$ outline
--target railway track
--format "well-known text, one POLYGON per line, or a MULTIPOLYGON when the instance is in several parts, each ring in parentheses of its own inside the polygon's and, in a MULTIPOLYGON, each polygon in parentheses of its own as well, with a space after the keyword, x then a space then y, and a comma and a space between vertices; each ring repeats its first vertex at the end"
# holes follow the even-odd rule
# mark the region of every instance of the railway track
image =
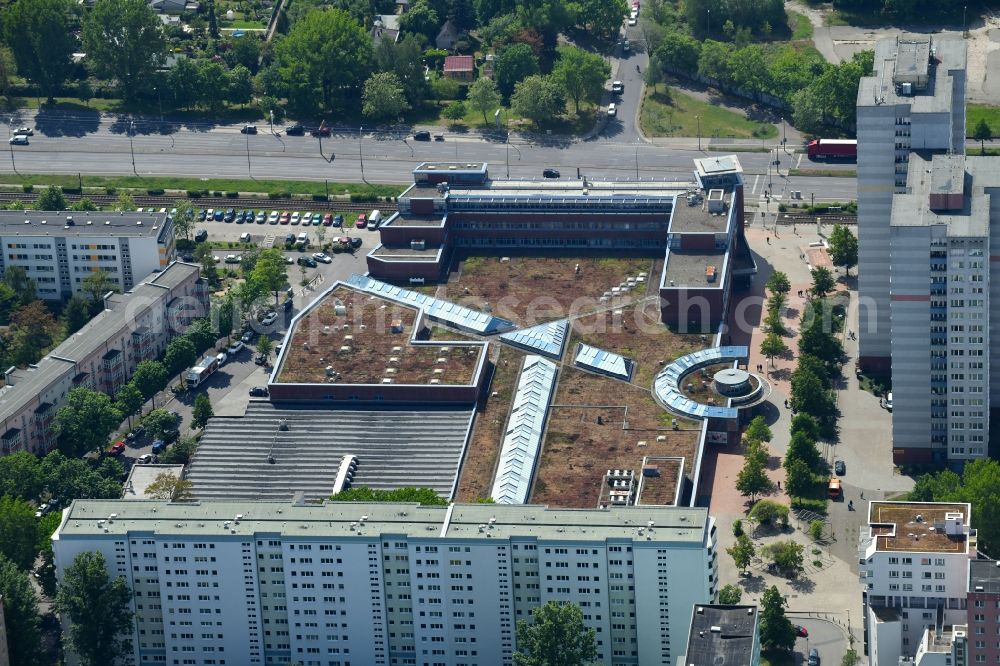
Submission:
MULTIPOLYGON (((189 200, 195 208, 251 209, 319 211, 369 212, 376 207, 384 212, 392 212, 396 210, 395 203, 379 202, 361 203, 339 201, 335 200, 326 202, 303 199, 237 198, 218 197, 203 197, 189 200)), ((172 208, 181 197, 140 195, 133 197, 137 207, 172 208)), ((109 195, 79 195, 71 194, 66 196, 67 201, 74 202, 86 197, 99 207, 111 206, 116 203, 118 197, 109 195)), ((0 193, 0 202, 20 201, 31 204, 39 197, 38 193, 0 193)))

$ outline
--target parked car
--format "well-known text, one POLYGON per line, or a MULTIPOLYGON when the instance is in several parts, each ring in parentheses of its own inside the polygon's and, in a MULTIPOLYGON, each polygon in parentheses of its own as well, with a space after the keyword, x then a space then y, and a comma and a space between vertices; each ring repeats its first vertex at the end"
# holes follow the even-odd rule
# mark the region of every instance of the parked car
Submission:
POLYGON ((241 342, 247 344, 251 342, 253 338, 254 332, 251 330, 246 330, 241 337, 241 342))
POLYGON ((145 427, 139 424, 133 431, 129 432, 126 437, 126 441, 130 443, 134 443, 140 440, 145 434, 145 427))
POLYGON ((333 217, 333 227, 342 227, 344 220, 343 215, 338 214, 333 217))
POLYGON ((328 213, 323 215, 321 221, 323 226, 327 226, 327 227, 331 226, 333 222, 333 218, 332 214, 328 213))
POLYGON ((836 474, 841 476, 846 474, 846 466, 843 460, 837 460, 834 464, 834 469, 836 474))
POLYGON ((254 386, 249 389, 249 395, 252 397, 267 397, 268 393, 266 387, 260 386, 254 386))
POLYGON ((245 232, 240 235, 240 242, 245 243, 250 243, 252 239, 251 233, 245 232))
POLYGON ((257 134, 258 131, 256 125, 247 124, 242 127, 240 131, 244 134, 257 134))
POLYGON ((430 132, 425 130, 421 130, 414 133, 414 139, 418 141, 431 141, 431 136, 430 132))
POLYGON ((279 223, 283 225, 289 224, 290 219, 290 215, 289 211, 283 211, 279 219, 279 223))
POLYGON ((33 129, 25 126, 23 126, 14 131, 15 136, 16 135, 33 136, 34 134, 33 129))
POLYGON ((206 212, 206 220, 211 221, 215 220, 215 209, 209 208, 206 212))
POLYGON ((820 666, 820 659, 818 651, 816 648, 810 648, 808 655, 808 661, 807 659, 808 666, 820 666))
POLYGON ((291 256, 285 255, 284 258, 285 264, 289 265, 293 265, 295 262, 293 258, 291 256))
POLYGON ((259 211, 256 216, 255 220, 257 224, 263 224, 267 221, 267 217, 265 211, 259 211))
POLYGON ((229 355, 234 355, 240 352, 245 348, 245 344, 241 340, 235 342, 231 344, 227 351, 229 355))
POLYGON ((207 231, 203 229, 200 229, 196 231, 194 238, 195 242, 203 242, 207 240, 208 235, 207 231))
POLYGON ((279 219, 279 212, 274 210, 269 213, 268 219, 268 223, 273 225, 278 223, 279 219))
POLYGON ((312 257, 302 256, 298 258, 297 262, 299 265, 306 266, 310 268, 316 268, 318 264, 312 257))
POLYGON ((165 451, 167 447, 166 441, 159 439, 154 441, 152 447, 152 454, 158 455, 165 451))
POLYGON ((51 511, 52 507, 47 503, 42 503, 38 508, 35 513, 35 518, 39 519, 46 515, 51 511))
POLYGON ((885 404, 886 409, 891 412, 893 409, 893 396, 892 392, 888 392, 885 404))
POLYGON ((320 213, 317 212, 312 214, 312 226, 318 226, 322 224, 324 216, 320 213))
POLYGON ((327 264, 332 263, 332 258, 324 253, 320 252, 321 253, 315 253, 311 256, 314 260, 327 264))
POLYGON ((9 143, 15 145, 29 145, 29 140, 27 135, 17 134, 9 139, 9 143))
POLYGON ((630 51, 630 43, 628 39, 623 40, 623 51, 627 53, 628 52, 630 51))
POLYGON ((124 441, 117 441, 109 448, 107 452, 109 455, 116 456, 121 455, 125 450, 125 446, 126 446, 124 441))
POLYGON ((136 460, 136 464, 152 464, 155 460, 155 455, 147 453, 142 455, 136 460))
POLYGON ((291 225, 298 225, 300 222, 300 214, 298 211, 294 211, 291 215, 290 220, 291 225))
POLYGON ((294 305, 293 301, 290 297, 282 303, 283 308, 286 313, 292 311, 294 305))
POLYGON ((204 209, 199 209, 196 215, 196 219, 200 222, 201 221, 205 221, 206 217, 206 210, 204 209))
POLYGON ((351 245, 353 248, 357 248, 361 247, 363 242, 361 238, 359 237, 352 237, 351 240, 351 245))
POLYGON ((610 117, 616 116, 617 110, 617 105, 614 103, 610 103, 607 109, 607 115, 610 117))
POLYGON ((304 126, 300 124, 295 124, 285 128, 285 134, 289 136, 304 136, 305 132, 304 126))
POLYGON ((628 26, 636 26, 637 24, 637 18, 634 16, 630 16, 630 17, 627 22, 628 26))
POLYGON ((241 262, 241 256, 239 255, 230 254, 225 256, 225 263, 230 264, 237 264, 241 262))
POLYGON ((261 323, 265 326, 270 326, 276 321, 278 317, 277 313, 272 311, 267 313, 261 320, 261 323))
POLYGON ((360 214, 357 218, 355 226, 359 229, 365 229, 367 225, 367 218, 365 214, 360 214))
POLYGON ((624 90, 624 82, 618 80, 613 81, 611 90, 613 94, 619 95, 623 94, 624 90))
POLYGON ((254 363, 258 365, 263 365, 267 362, 267 357, 262 353, 257 353, 254 357, 254 363))
POLYGON ((805 627, 798 625, 793 625, 796 633, 796 636, 801 637, 808 637, 809 635, 808 631, 805 627))
POLYGON ((228 356, 226 352, 221 352, 216 355, 216 359, 219 366, 224 365, 228 360, 228 356))
POLYGON ((560 178, 561 174, 558 170, 551 168, 544 169, 542 174, 544 178, 556 179, 560 178))

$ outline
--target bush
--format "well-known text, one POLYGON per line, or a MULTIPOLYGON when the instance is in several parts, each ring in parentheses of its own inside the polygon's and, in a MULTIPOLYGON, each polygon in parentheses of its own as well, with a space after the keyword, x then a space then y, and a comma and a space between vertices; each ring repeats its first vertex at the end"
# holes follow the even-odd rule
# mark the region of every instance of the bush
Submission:
POLYGON ((24 193, 32 193, 33 191, 33 185, 29 184, 25 184, 21 186, 24 193))
POLYGON ((778 211, 781 212, 787 212, 788 208, 787 204, 781 203, 778 206, 778 211))
POLYGON ((237 191, 227 191, 224 195, 228 198, 239 198, 239 192, 237 191))
POLYGON ((70 194, 75 195, 82 195, 82 188, 78 187, 61 187, 63 194, 70 195, 70 194))
POLYGON ((824 525, 823 521, 818 519, 810 522, 808 530, 809 536, 815 541, 821 540, 823 536, 824 525))
POLYGON ((212 191, 212 196, 220 198, 225 194, 221 191, 212 191))
POLYGON ((315 194, 311 196, 313 201, 322 202, 327 202, 329 201, 329 197, 327 195, 323 194, 324 195, 319 194, 315 194))
POLYGON ((268 192, 268 199, 286 199, 291 198, 291 192, 268 192))
POLYGON ((743 535, 744 531, 742 523, 742 520, 738 519, 733 522, 732 528, 734 537, 739 537, 743 535))
POLYGON ((105 194, 109 196, 116 196, 117 194, 117 188, 111 187, 105 187, 105 194))
POLYGON ((164 189, 160 188, 152 188, 145 190, 147 191, 147 195, 152 196, 162 196, 164 193, 164 189))
POLYGON ((789 509, 785 506, 769 500, 761 500, 754 506, 749 515, 763 524, 775 523, 784 526, 788 526, 789 509))
POLYGON ((350 201, 354 203, 367 203, 376 202, 379 200, 377 195, 369 193, 350 193, 350 201))

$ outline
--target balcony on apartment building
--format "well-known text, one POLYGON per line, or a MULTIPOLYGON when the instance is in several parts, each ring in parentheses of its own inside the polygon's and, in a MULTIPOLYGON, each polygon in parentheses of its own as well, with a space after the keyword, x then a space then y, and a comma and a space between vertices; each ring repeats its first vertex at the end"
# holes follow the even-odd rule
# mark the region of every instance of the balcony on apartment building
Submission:
POLYGON ((119 350, 115 349, 111 349, 103 355, 102 359, 103 379, 104 390, 109 393, 113 393, 124 383, 125 375, 125 361, 124 354, 119 350))

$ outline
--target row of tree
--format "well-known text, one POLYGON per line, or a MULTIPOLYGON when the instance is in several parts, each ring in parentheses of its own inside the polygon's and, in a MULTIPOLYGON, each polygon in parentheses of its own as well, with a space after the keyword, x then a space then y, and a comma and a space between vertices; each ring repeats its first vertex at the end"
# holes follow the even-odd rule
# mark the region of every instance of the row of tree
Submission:
POLYGON ((971 513, 974 526, 977 530, 978 549, 995 557, 1000 557, 1000 463, 992 458, 967 462, 960 474, 950 470, 919 476, 908 499, 912 501, 934 502, 967 502, 971 504, 971 513))

